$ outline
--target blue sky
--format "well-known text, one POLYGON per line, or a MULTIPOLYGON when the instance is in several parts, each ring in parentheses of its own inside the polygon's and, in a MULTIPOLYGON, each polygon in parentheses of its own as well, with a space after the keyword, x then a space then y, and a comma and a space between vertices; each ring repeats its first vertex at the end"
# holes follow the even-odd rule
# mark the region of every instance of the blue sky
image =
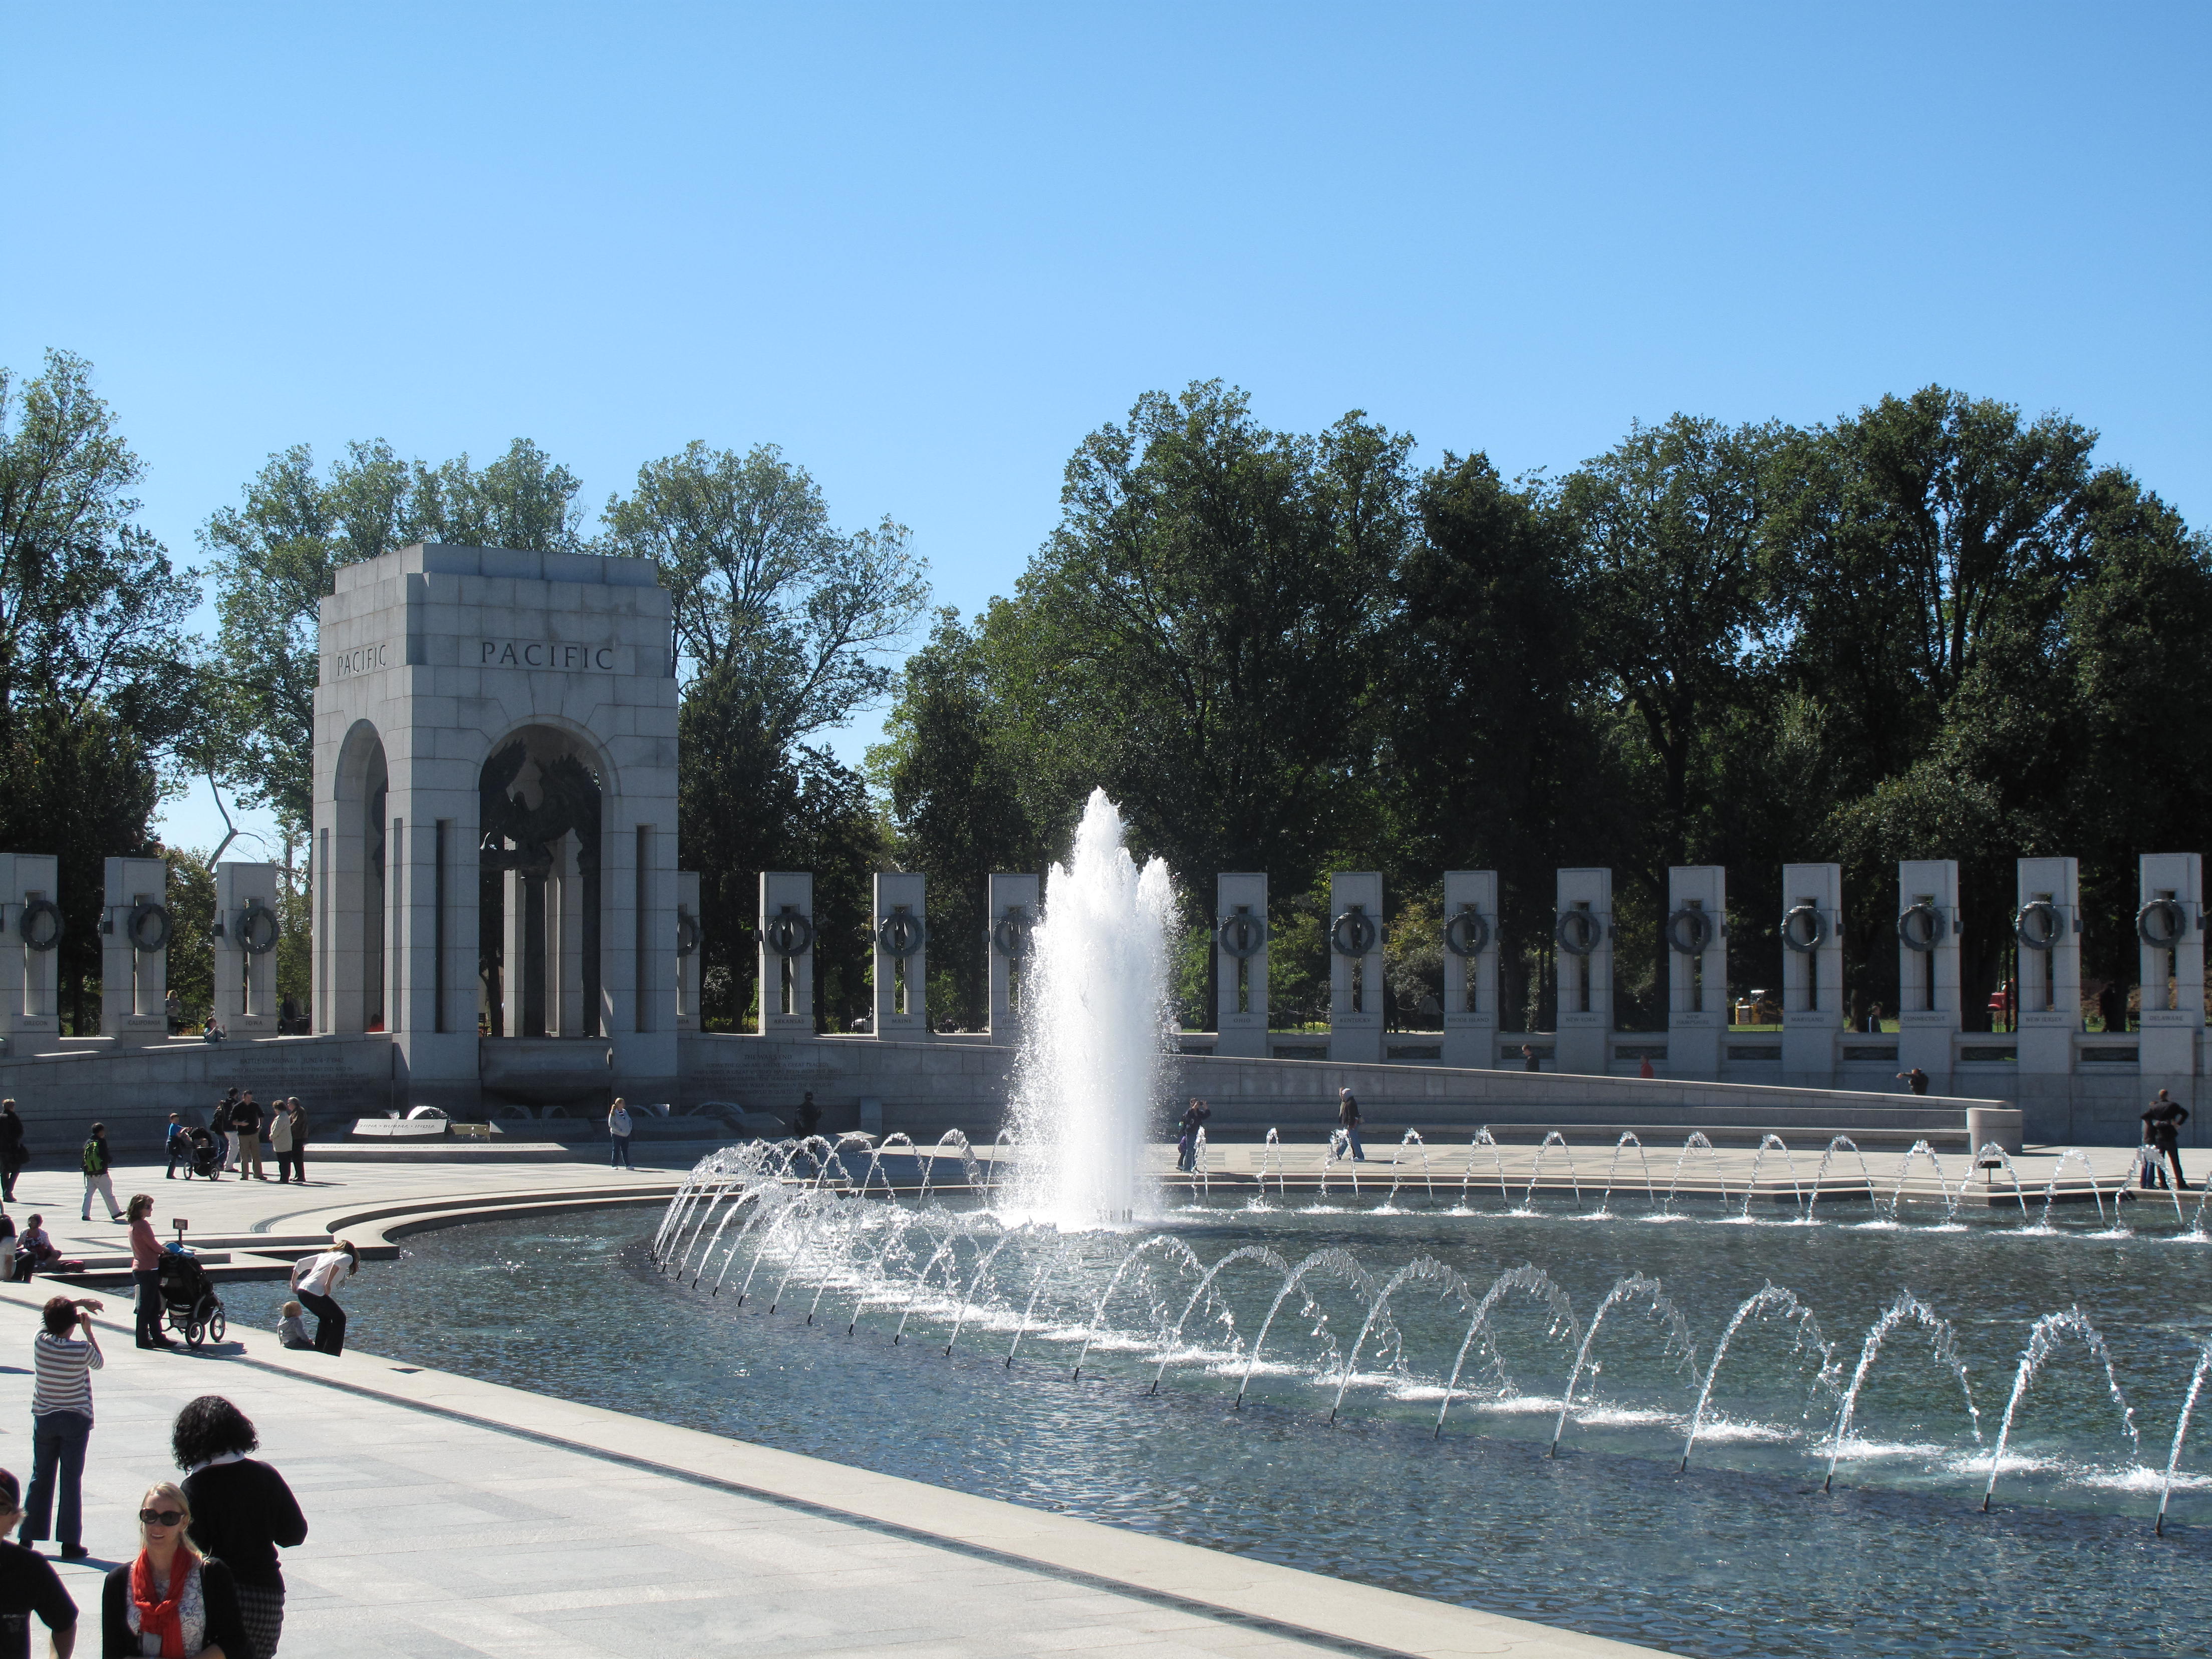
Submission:
MULTIPOLYGON (((2212 8, 2002 6, 393 6, 9 8, 0 21, 0 152, 9 159, 0 362, 24 373, 49 344, 85 354, 148 465, 144 521, 191 561, 196 527, 276 448, 382 435, 409 454, 488 458, 527 434, 581 475, 592 505, 684 441, 777 442, 817 476, 842 523, 892 514, 911 526, 943 599, 968 611, 1011 585, 1056 517, 1060 471, 1077 441, 1148 390, 1215 375, 1247 387, 1267 422, 1310 430, 1356 407, 1419 438, 1425 456, 1484 449, 1506 471, 1567 466, 1673 410, 1810 422, 1934 380, 2097 427, 2103 447, 2202 524, 2212 512, 2207 297, 2212 8)), ((205 845, 221 826, 201 799, 171 807, 166 833, 205 845)), ((839 738, 856 759, 874 720, 839 738)))

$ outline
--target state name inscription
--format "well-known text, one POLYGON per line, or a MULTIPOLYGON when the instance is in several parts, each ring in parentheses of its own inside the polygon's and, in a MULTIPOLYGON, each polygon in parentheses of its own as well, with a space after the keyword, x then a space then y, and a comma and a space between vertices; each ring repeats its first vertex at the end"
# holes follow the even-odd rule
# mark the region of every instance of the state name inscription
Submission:
POLYGON ((617 647, 556 641, 499 640, 487 639, 481 641, 479 666, 510 667, 560 672, 617 672, 617 647))

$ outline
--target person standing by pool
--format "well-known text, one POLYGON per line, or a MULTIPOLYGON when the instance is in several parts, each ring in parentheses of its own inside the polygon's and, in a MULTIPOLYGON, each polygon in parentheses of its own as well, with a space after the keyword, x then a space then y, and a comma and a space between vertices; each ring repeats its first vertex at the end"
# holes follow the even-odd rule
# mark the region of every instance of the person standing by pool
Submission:
POLYGON ((0 1202, 14 1202, 15 1182, 28 1159, 24 1127, 13 1098, 0 1100, 0 1202))
POLYGON ((1340 1088, 1339 1119, 1347 1146, 1354 1161, 1366 1161, 1358 1129, 1363 1121, 1356 1098, 1349 1087, 1340 1088))
POLYGON ((295 1265, 289 1283, 297 1298, 319 1318, 314 1339, 316 1350, 336 1357, 342 1353, 347 1322, 345 1313, 333 1297, 336 1289, 358 1268, 359 1250, 349 1240, 339 1239, 331 1250, 304 1258, 295 1265))
POLYGON ((611 1167, 634 1169, 630 1156, 630 1139, 634 1127, 623 1097, 614 1098, 609 1109, 607 1121, 611 1142, 611 1167))
POLYGON ((293 1492, 276 1469, 246 1455, 258 1449, 258 1433, 250 1419, 224 1397, 210 1394, 193 1400, 180 1411, 173 1427, 173 1457, 185 1477, 181 1487, 192 1512, 191 1537, 208 1554, 228 1565, 234 1577, 241 1618, 258 1659, 274 1659, 281 1635, 286 1591, 276 1551, 303 1544, 309 1528, 293 1492))
POLYGON ((234 1576, 223 1562, 203 1558, 185 1536, 194 1520, 189 1499, 177 1485, 161 1481, 146 1490, 137 1512, 142 1547, 133 1561, 112 1569, 106 1576, 102 1595, 102 1655, 106 1656, 160 1655, 198 1658, 217 1651, 226 1659, 252 1659, 257 1651, 243 1624, 234 1576))
POLYGON ((9 1659, 32 1659, 30 1616, 34 1613, 51 1631, 47 1650, 52 1659, 69 1659, 73 1651, 78 1610, 51 1563, 6 1539, 21 1522, 22 1513, 15 1475, 0 1468, 0 1654, 9 1659))
POLYGON ((1212 1116, 1210 1106, 1202 1099, 1192 1098, 1179 1124, 1178 1169, 1185 1173, 1194 1171, 1195 1164, 1197 1136, 1201 1126, 1212 1116))
POLYGON ((53 1522, 64 1559, 82 1559, 88 1553, 82 1542, 82 1474, 94 1418, 89 1372, 105 1365, 90 1318, 104 1307, 97 1299, 54 1297, 42 1309, 43 1328, 33 1338, 34 1383, 32 1395, 33 1470, 19 1541, 27 1549, 44 1539, 53 1522))
POLYGON ((175 1344, 162 1334, 162 1304, 160 1288, 160 1268, 163 1252, 149 1221, 155 1204, 149 1194, 133 1194, 127 1206, 133 1279, 137 1292, 137 1346, 142 1349, 173 1347, 175 1344))
POLYGON ((2159 1164, 2161 1155, 2172 1165, 2175 1184, 2179 1190, 2189 1190, 2179 1157, 2178 1130, 2187 1120, 2190 1113, 2172 1098, 2167 1090, 2160 1088, 2142 1117, 2144 1142, 2150 1154, 2143 1159, 2140 1183, 2145 1188, 2165 1182, 2159 1164))

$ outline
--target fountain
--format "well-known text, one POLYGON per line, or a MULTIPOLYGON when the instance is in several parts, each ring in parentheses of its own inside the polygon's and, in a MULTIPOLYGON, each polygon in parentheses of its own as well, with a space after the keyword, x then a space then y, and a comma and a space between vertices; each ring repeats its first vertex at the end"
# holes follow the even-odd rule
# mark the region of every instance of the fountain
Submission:
POLYGON ((1015 1107, 1021 1169, 1011 1196, 1015 1208, 1066 1228, 1125 1221, 1156 1207, 1144 1164, 1149 1126, 1160 1100, 1169 1034, 1169 936, 1176 906, 1168 867, 1156 857, 1139 870, 1125 847, 1121 815, 1103 790, 1093 790, 1077 830, 1069 863, 1053 866, 1046 879, 1042 916, 1033 931, 1025 988, 1024 1043, 1017 1074, 1015 1107))

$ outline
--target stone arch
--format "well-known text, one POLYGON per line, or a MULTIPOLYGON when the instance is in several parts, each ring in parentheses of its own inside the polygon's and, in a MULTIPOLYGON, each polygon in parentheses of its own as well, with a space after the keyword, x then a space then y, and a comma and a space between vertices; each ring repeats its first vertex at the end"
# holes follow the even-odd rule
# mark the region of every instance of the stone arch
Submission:
POLYGON ((373 720, 356 719, 345 732, 331 778, 331 821, 323 827, 314 854, 317 867, 317 912, 314 921, 317 956, 315 1027, 319 1031, 359 1032, 386 1029, 391 921, 386 864, 386 808, 389 790, 389 763, 382 735, 373 720))
POLYGON ((605 1036, 602 866, 605 801, 613 790, 612 768, 597 738, 566 720, 535 717, 514 725, 490 744, 479 771, 477 1007, 486 1034, 495 1036, 605 1036))

